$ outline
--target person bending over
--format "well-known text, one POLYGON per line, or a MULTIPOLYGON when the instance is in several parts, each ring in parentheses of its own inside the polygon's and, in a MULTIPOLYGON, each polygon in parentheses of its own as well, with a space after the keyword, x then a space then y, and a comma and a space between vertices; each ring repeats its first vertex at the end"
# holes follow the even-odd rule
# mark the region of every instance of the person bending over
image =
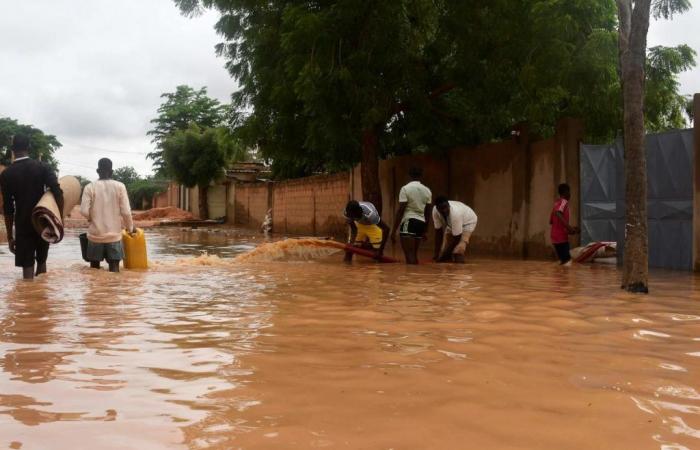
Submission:
POLYGON ((400 226, 401 244, 407 264, 418 264, 418 253, 421 241, 425 238, 429 221, 432 196, 430 189, 421 183, 422 169, 415 167, 409 170, 409 176, 413 180, 401 188, 399 195, 399 207, 397 211, 391 236, 392 242, 395 242, 397 230, 400 226))
POLYGON ((29 137, 19 134, 14 136, 11 147, 15 160, 0 176, 0 187, 3 197, 5 223, 10 251, 15 255, 15 265, 23 269, 23 278, 29 280, 47 271, 47 262, 49 247, 49 243, 43 240, 33 227, 31 218, 33 209, 43 196, 47 189, 52 192, 61 215, 62 220, 64 204, 63 194, 54 171, 46 164, 29 158, 30 142, 29 137))
POLYGON ((478 217, 471 208, 463 203, 456 201, 449 201, 445 196, 441 196, 436 199, 433 211, 433 218, 435 229, 435 240, 434 261, 439 262, 449 262, 464 263, 466 250, 477 224, 478 217))
MULTIPOLYGON (((381 258, 385 247, 389 232, 389 227, 382 220, 377 210, 373 204, 369 202, 360 202, 352 200, 347 203, 345 210, 345 216, 347 220, 349 228, 349 238, 348 243, 355 247, 374 250, 375 255, 375 260, 381 258)), ((353 252, 346 252, 345 257, 345 262, 352 262, 353 252)))
POLYGON ((119 263, 123 259, 122 234, 122 229, 126 228, 131 233, 135 232, 126 188, 124 184, 112 179, 112 161, 106 158, 98 160, 98 181, 88 184, 84 190, 81 205, 81 213, 89 220, 87 256, 92 268, 100 269, 101 261, 106 260, 110 272, 119 272, 119 263))

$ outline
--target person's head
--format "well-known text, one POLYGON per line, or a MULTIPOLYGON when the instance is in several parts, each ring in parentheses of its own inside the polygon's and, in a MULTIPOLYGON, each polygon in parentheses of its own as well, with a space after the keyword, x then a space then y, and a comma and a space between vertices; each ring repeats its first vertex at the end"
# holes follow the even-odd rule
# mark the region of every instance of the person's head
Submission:
POLYGON ((97 172, 100 179, 107 179, 111 178, 113 173, 112 164, 111 160, 107 158, 103 158, 98 161, 98 165, 97 172))
POLYGON ((445 217, 449 216, 450 208, 449 201, 447 197, 443 195, 436 197, 435 204, 435 206, 440 214, 445 217))
POLYGON ((363 213, 362 209, 358 201, 352 200, 347 203, 345 210, 345 216, 350 219, 354 220, 358 220, 362 219, 363 213))
POLYGON ((16 134, 13 138, 11 149, 15 157, 23 157, 28 155, 30 148, 30 141, 27 135, 20 134, 16 134))
POLYGON ((565 183, 563 183, 558 186, 558 193, 560 197, 564 199, 569 200, 571 196, 571 190, 569 185, 565 183))
POLYGON ((422 168, 418 167, 411 167, 408 173, 411 179, 414 180, 418 180, 422 178, 423 172, 422 168))

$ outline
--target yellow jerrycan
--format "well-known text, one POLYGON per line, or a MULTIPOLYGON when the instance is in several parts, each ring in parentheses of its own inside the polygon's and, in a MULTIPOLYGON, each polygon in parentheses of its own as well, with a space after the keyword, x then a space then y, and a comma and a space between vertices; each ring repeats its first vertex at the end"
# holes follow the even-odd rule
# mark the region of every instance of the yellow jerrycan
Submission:
POLYGON ((125 229, 122 233, 122 239, 124 251, 124 268, 129 269, 146 269, 148 268, 146 243, 144 231, 137 227, 135 234, 129 234, 125 229))

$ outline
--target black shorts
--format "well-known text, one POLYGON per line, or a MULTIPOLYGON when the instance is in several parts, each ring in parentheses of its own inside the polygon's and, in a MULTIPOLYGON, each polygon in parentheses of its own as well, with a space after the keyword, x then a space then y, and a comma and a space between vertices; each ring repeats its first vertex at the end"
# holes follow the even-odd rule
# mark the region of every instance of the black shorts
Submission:
POLYGON ((400 235, 404 237, 422 238, 424 235, 427 227, 426 223, 422 221, 417 219, 411 218, 406 221, 402 222, 400 229, 400 235))
POLYGON ((15 257, 15 266, 20 267, 32 267, 36 264, 44 264, 47 260, 49 248, 49 243, 45 241, 37 234, 28 234, 26 235, 17 235, 15 239, 16 246, 15 257))
POLYGON ((570 246, 569 241, 565 243, 561 243, 553 244, 556 252, 561 264, 565 264, 571 260, 570 250, 570 246))

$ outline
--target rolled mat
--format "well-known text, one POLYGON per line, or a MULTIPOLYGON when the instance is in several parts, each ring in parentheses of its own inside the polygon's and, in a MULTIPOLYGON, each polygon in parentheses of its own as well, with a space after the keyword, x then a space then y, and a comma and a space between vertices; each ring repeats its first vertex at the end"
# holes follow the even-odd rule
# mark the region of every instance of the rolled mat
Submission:
MULTIPOLYGON (((47 242, 55 244, 61 241, 64 236, 64 229, 61 214, 55 200, 53 193, 48 190, 42 197, 33 210, 32 215, 32 222, 35 229, 40 236, 47 242)), ((64 200, 64 216, 70 213, 80 200, 81 187, 79 182, 74 176, 64 176, 59 179, 59 183, 63 192, 64 200)))

